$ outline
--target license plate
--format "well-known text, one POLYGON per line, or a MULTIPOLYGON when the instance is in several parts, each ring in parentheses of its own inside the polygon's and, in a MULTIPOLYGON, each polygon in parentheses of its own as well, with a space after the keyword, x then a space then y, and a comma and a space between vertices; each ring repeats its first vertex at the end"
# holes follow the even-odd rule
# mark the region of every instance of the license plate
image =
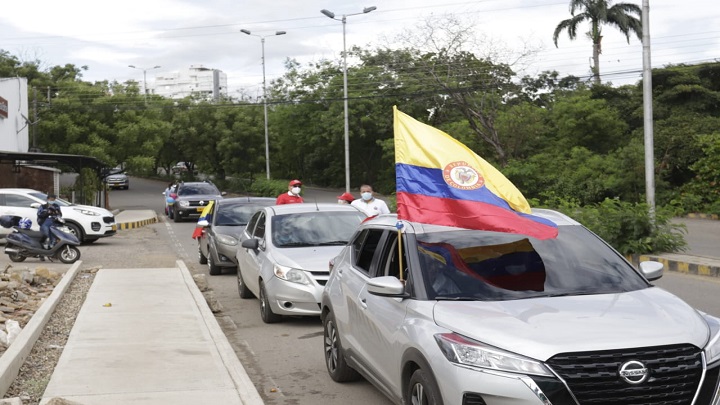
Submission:
POLYGON ((198 209, 197 207, 197 212, 202 212, 204 209, 204 207, 199 207, 198 209))

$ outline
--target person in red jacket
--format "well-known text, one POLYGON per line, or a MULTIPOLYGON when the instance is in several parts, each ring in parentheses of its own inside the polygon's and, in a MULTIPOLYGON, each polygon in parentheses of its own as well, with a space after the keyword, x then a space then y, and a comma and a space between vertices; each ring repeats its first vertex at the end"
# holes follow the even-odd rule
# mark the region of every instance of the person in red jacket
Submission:
POLYGON ((289 182, 288 191, 287 193, 280 194, 277 198, 276 205, 288 204, 295 203, 303 203, 304 201, 302 197, 300 196, 302 183, 298 180, 293 180, 289 182))

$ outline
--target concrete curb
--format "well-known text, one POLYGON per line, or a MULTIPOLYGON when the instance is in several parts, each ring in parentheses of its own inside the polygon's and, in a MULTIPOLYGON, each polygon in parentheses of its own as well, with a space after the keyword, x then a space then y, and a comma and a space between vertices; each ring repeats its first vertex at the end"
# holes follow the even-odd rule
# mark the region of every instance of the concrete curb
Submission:
POLYGON ((181 270, 183 279, 192 295, 204 321, 215 344, 219 354, 233 382, 243 404, 254 405, 264 403, 258 392, 219 325, 217 320, 209 308, 207 302, 197 286, 190 272, 183 261, 177 260, 177 265, 181 270))
POLYGON ((22 330, 15 340, 0 358, 0 396, 4 396, 9 388, 17 377, 19 371, 40 335, 58 303, 79 271, 82 261, 77 261, 72 266, 63 276, 60 282, 55 287, 50 295, 42 304, 22 330))
POLYGON ((157 217, 152 218, 144 220, 121 223, 118 223, 118 230, 132 229, 141 227, 149 224, 156 223, 158 222, 157 217))
POLYGON ((720 261, 711 259, 691 261, 673 258, 672 255, 639 255, 635 254, 627 257, 630 262, 637 267, 641 261, 657 261, 663 263, 665 270, 688 274, 713 277, 720 277, 720 261), (699 263, 703 261, 706 263, 699 263))
POLYGON ((687 218, 700 219, 719 220, 720 216, 716 214, 712 214, 694 213, 690 213, 686 216, 687 218))

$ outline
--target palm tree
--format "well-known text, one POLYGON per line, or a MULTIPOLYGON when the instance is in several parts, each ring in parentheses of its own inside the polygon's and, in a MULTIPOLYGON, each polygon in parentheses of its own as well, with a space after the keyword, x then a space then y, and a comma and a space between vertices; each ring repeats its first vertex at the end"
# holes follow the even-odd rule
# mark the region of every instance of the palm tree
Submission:
POLYGON ((624 34, 629 42, 631 33, 634 32, 641 41, 642 39, 642 24, 640 19, 641 13, 640 7, 631 3, 619 3, 611 6, 611 0, 570 0, 570 12, 573 17, 560 22, 554 32, 553 38, 556 48, 559 35, 563 30, 567 30, 569 38, 573 41, 576 37, 578 25, 585 21, 590 22, 591 28, 587 35, 593 41, 593 59, 594 65, 592 69, 595 83, 600 85, 599 56, 602 51, 601 47, 602 33, 602 25, 613 25, 624 34), (577 14, 576 11, 582 11, 577 14))

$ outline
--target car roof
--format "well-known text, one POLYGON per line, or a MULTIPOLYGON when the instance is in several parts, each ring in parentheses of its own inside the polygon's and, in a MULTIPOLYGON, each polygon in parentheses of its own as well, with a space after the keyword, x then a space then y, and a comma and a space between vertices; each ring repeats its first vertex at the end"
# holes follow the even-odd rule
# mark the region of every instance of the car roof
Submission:
POLYGON ((266 209, 271 211, 275 215, 280 215, 298 213, 303 213, 321 211, 329 212, 331 211, 335 212, 339 211, 362 212, 355 207, 348 205, 343 205, 335 203, 305 203, 286 204, 267 207, 266 209))
POLYGON ((34 189, 24 188, 0 188, 0 191, 8 192, 23 193, 41 193, 43 192, 34 189))
MULTIPOLYGON (((563 226, 582 225, 568 216, 557 211, 546 209, 532 209, 532 214, 539 217, 550 220, 559 226, 563 226)), ((426 224, 402 220, 402 222, 409 224, 415 233, 426 233, 453 230, 464 229, 460 228, 446 226, 426 224)), ((377 225, 395 227, 398 221, 397 214, 384 214, 373 217, 367 219, 363 224, 377 225)))
POLYGON ((216 202, 217 206, 231 204, 242 203, 244 202, 250 204, 275 205, 276 198, 264 197, 232 197, 230 198, 224 198, 216 202))

